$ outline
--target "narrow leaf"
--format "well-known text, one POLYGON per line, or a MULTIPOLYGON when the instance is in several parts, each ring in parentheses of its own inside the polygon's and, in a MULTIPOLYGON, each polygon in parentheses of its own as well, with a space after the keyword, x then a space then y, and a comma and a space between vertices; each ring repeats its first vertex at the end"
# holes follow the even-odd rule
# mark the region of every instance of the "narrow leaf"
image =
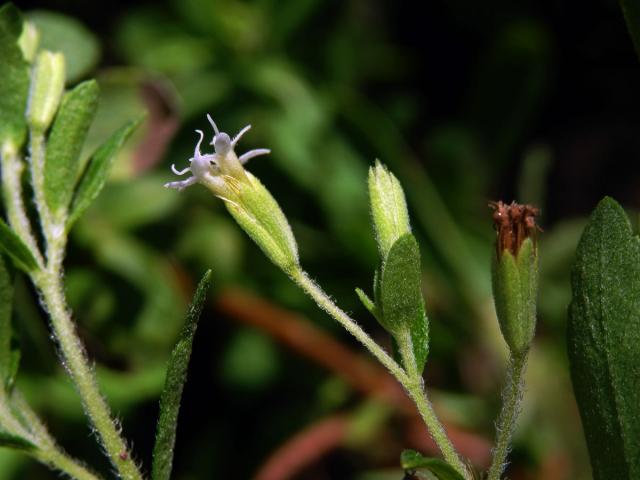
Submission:
POLYGON ((622 9, 627 27, 631 36, 637 55, 640 57, 640 0, 620 0, 620 5, 622 9))
POLYGON ((0 430, 0 447, 5 447, 25 451, 34 450, 38 447, 28 440, 22 437, 0 430))
POLYGON ((48 205, 55 212, 66 209, 72 197, 78 171, 79 158, 88 131, 95 114, 98 102, 99 89, 96 80, 91 80, 82 83, 64 96, 48 140, 44 172, 45 180, 45 194, 48 205))
POLYGON ((29 249, 8 225, 0 218, 0 251, 3 251, 11 257, 15 265, 27 273, 38 268, 38 265, 34 257, 29 249))
POLYGON ((407 471, 427 471, 431 473, 440 480, 465 480, 455 469, 442 459, 425 457, 420 453, 413 450, 404 450, 401 455, 401 467, 407 471))
POLYGON ((356 288, 355 290, 357 295, 361 302, 373 316, 377 318, 378 314, 377 313, 377 309, 375 304, 367 295, 362 289, 356 288))
POLYGON ((210 284, 211 271, 209 269, 201 279, 188 312, 185 324, 180 335, 178 342, 171 355, 168 365, 165 384, 160 403, 160 413, 153 455, 152 480, 170 480, 176 436, 176 428, 182 394, 187 374, 187 370, 192 349, 192 344, 198 322, 210 284))
POLYGON ((379 317, 380 323, 391 333, 395 336, 398 343, 403 341, 401 337, 405 330, 409 329, 413 351, 418 371, 422 373, 428 354, 428 323, 421 288, 420 252, 416 239, 412 234, 405 234, 396 241, 391 248, 383 265, 380 283, 380 305, 382 313, 379 317))
POLYGON ((127 139, 141 122, 143 118, 142 116, 129 122, 112 134, 110 138, 97 149, 91 158, 87 167, 80 180, 73 199, 67 229, 69 229, 86 210, 99 194, 103 187, 111 167, 119 151, 127 139))
POLYGON ((573 385, 582 420, 590 455, 594 479, 634 480, 640 478, 640 416, 637 411, 640 404, 640 299, 640 243, 633 233, 628 219, 622 208, 611 198, 604 198, 592 214, 579 243, 572 273, 572 300, 569 312, 568 347, 573 385))
POLYGON ((9 3, 0 7, 0 84, 2 88, 0 99, 0 149, 4 146, 6 141, 12 143, 14 148, 18 149, 24 141, 26 132, 26 122, 24 114, 26 106, 29 83, 29 77, 28 64, 24 59, 18 43, 18 39, 21 33, 23 24, 22 17, 18 9, 13 5, 9 3))

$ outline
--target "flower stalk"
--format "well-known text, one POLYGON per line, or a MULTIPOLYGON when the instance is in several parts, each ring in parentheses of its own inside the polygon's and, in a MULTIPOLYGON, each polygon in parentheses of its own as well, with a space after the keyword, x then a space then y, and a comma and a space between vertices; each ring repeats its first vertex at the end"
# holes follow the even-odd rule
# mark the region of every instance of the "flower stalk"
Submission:
POLYGON ((539 229, 534 219, 539 213, 538 209, 529 205, 522 205, 515 203, 491 202, 489 206, 494 210, 493 216, 496 232, 496 250, 492 265, 492 279, 495 307, 502 334, 509 349, 509 360, 502 398, 502 405, 496 427, 496 442, 488 475, 488 480, 499 480, 506 465, 506 461, 519 413, 524 390, 524 376, 529 350, 535 332, 538 279, 538 258, 536 240, 536 234, 539 229))
MULTIPOLYGON (((185 180, 170 182, 164 186, 181 190, 197 183, 204 185, 215 195, 223 200, 230 213, 247 234, 252 238, 274 264, 280 268, 327 313, 338 322, 366 348, 398 381, 406 390, 414 402, 430 433, 448 463, 466 479, 471 479, 470 474, 448 438, 427 397, 421 373, 426 357, 426 344, 421 351, 420 366, 413 346, 412 332, 407 323, 401 330, 405 333, 406 341, 399 341, 404 365, 400 365, 382 348, 313 281, 300 265, 297 244, 285 215, 273 197, 257 178, 242 167, 252 157, 269 153, 267 149, 252 150, 238 157, 234 150, 238 141, 251 126, 244 127, 233 139, 227 134, 219 130, 209 115, 209 119, 214 131, 214 136, 210 144, 214 146, 214 153, 202 153, 201 147, 204 137, 203 131, 196 130, 200 137, 196 145, 188 167, 181 170, 172 165, 172 171, 177 175, 192 174, 185 180)), ((369 177, 374 225, 381 255, 385 260, 396 243, 401 242, 406 245, 403 250, 414 265, 416 257, 419 265, 419 256, 417 244, 413 244, 404 194, 398 180, 378 162, 369 177)), ((419 298, 411 298, 419 303, 417 313, 412 319, 425 323, 424 329, 418 331, 423 342, 427 342, 426 317, 418 284, 416 293, 419 298)), ((411 307, 410 311, 413 315, 417 311, 411 307)))

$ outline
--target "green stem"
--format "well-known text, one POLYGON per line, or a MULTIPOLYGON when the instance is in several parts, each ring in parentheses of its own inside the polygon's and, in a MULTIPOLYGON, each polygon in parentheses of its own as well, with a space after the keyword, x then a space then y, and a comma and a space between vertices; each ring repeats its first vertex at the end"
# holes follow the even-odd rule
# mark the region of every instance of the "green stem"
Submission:
POLYGON ((496 446, 493 452, 493 456, 492 463, 489 470, 487 480, 499 480, 502 473, 506 465, 506 458, 508 454, 518 414, 519 414, 524 387, 524 373, 526 368, 527 356, 527 352, 517 355, 512 355, 509 361, 505 386, 503 390, 502 399, 502 409, 499 415, 496 430, 496 446))
POLYGON ((383 366, 387 368, 394 377, 403 385, 410 384, 409 377, 400 365, 379 346, 352 318, 339 308, 323 290, 299 267, 292 272, 291 277, 308 295, 312 297, 319 307, 336 320, 366 348, 383 366))
POLYGON ((35 456, 38 460, 54 469, 58 470, 77 480, 101 480, 101 479, 82 465, 58 449, 47 449, 45 450, 40 450, 35 456))
MULTIPOLYGON (((470 479, 470 474, 447 436, 443 426, 439 421, 424 391, 422 377, 418 374, 413 353, 405 350, 402 354, 403 358, 412 359, 409 364, 413 366, 408 373, 391 357, 350 317, 336 305, 331 299, 299 266, 291 275, 292 279, 309 295, 314 299, 318 306, 336 320, 362 344, 366 347, 373 356, 382 363, 406 390, 414 402, 433 439, 441 451, 446 461, 466 479, 470 479)), ((408 342, 400 342, 404 348, 411 348, 410 335, 408 342)))
POLYGON ((13 144, 8 142, 3 145, 0 154, 0 167, 2 174, 2 188, 5 206, 9 223, 12 228, 29 248, 41 267, 43 266, 43 260, 32 231, 31 224, 27 216, 23 198, 22 185, 22 175, 24 168, 24 164, 13 144))
POLYGON ((11 403, 21 420, 17 420, 9 406, 9 399, 4 391, 0 391, 0 424, 3 429, 29 441, 36 446, 36 450, 26 450, 25 453, 32 455, 41 462, 78 480, 101 480, 76 460, 65 454, 56 444, 38 417, 26 403, 18 391, 14 390, 11 395, 11 403))
POLYGON ((466 479, 470 479, 470 474, 447 435, 443 425, 438 419, 436 414, 428 398, 421 372, 418 370, 413 349, 411 334, 408 328, 406 328, 396 334, 397 344, 406 369, 408 370, 411 381, 410 385, 404 385, 409 395, 414 402, 423 421, 427 427, 429 433, 438 446, 447 462, 466 479))
POLYGON ((32 181, 36 203, 46 244, 46 269, 32 274, 32 280, 41 293, 51 319, 52 329, 60 348, 64 363, 80 395, 85 411, 95 428, 112 463, 124 480, 142 480, 142 477, 130 454, 128 447, 120 435, 118 426, 112 417, 108 405, 99 390, 94 372, 89 363, 83 346, 76 332, 74 324, 67 308, 62 281, 62 265, 66 244, 66 236, 64 226, 65 218, 54 220, 45 200, 44 189, 44 174, 45 146, 43 133, 32 132, 30 142, 30 158, 32 181))

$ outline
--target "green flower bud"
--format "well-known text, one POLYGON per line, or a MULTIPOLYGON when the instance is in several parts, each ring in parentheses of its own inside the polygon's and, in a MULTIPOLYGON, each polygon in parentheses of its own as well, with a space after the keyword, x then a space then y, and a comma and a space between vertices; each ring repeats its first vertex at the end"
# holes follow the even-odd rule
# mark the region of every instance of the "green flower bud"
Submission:
POLYGON ((299 263, 297 244, 287 219, 276 201, 260 181, 249 172, 245 171, 246 181, 237 182, 230 177, 226 180, 234 193, 230 198, 225 198, 226 207, 238 223, 272 261, 289 275, 299 263))
POLYGON ((373 224, 380 254, 383 260, 387 257, 389 251, 394 243, 401 237, 411 231, 406 201, 402 187, 396 177, 384 166, 377 159, 375 166, 370 168, 368 180, 370 202, 373 224))
POLYGON ((32 62, 35 56, 39 42, 39 32, 33 23, 26 21, 23 25, 23 29, 18 41, 18 44, 26 61, 28 62, 32 62))
POLYGON ((225 201, 226 207, 237 222, 273 262, 288 274, 292 274, 299 263, 297 244, 287 219, 278 204, 261 182, 249 172, 245 170, 243 165, 251 158, 269 153, 267 149, 252 150, 238 157, 233 149, 240 138, 250 127, 246 127, 232 139, 228 134, 219 131, 210 117, 209 118, 216 134, 211 142, 216 152, 212 154, 203 154, 200 149, 204 136, 203 132, 199 130, 200 138, 194 150, 194 154, 190 161, 190 166, 180 171, 172 166, 173 173, 183 175, 189 172, 193 175, 185 180, 166 183, 166 187, 181 190, 196 183, 202 184, 218 197, 225 201))
POLYGON ((534 237, 537 227, 534 220, 538 210, 531 206, 514 204, 508 205, 501 202, 490 204, 495 210, 494 217, 497 233, 496 252, 493 259, 492 270, 492 279, 495 307, 502 334, 513 355, 521 355, 527 351, 534 336, 536 321, 536 310, 538 283, 538 255, 534 237))
POLYGON ((42 51, 37 55, 31 76, 31 83, 28 100, 27 111, 27 120, 31 128, 44 132, 50 125, 56 113, 64 90, 65 76, 65 59, 63 54, 46 51, 42 51))

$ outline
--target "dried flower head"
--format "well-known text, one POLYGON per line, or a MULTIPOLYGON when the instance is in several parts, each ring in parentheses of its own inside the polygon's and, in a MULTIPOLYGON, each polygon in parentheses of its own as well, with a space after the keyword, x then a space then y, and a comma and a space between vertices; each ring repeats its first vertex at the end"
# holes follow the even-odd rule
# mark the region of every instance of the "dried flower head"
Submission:
POLYGON ((506 250, 516 256, 525 239, 530 238, 535 241, 535 234, 537 230, 542 230, 537 226, 535 218, 539 215, 539 209, 533 206, 529 205, 518 204, 514 202, 507 204, 501 201, 491 201, 488 206, 494 210, 493 216, 497 237, 496 245, 498 257, 506 250))

